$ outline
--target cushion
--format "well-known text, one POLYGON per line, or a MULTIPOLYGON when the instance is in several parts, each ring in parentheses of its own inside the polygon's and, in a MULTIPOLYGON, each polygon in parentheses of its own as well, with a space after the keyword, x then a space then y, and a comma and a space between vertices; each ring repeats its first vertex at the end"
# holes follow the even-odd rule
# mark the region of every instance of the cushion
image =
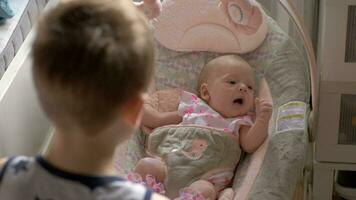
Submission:
POLYGON ((254 0, 193 0, 164 0, 162 3, 162 14, 152 23, 155 28, 155 37, 164 47, 177 51, 206 51, 224 53, 244 53, 249 52, 257 48, 265 39, 267 31, 266 16, 258 3, 254 0))

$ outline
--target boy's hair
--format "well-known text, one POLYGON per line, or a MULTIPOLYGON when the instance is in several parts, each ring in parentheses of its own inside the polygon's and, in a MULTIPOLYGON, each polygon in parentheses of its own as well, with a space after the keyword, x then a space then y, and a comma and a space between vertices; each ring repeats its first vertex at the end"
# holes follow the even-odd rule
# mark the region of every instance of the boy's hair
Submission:
POLYGON ((49 118, 60 128, 67 128, 73 125, 78 126, 88 132, 98 131, 108 125, 118 114, 122 105, 132 97, 143 92, 151 79, 154 62, 154 44, 147 22, 141 13, 135 8, 130 0, 77 0, 59 5, 42 17, 39 22, 33 46, 33 61, 34 65, 33 72, 35 83, 41 104, 49 118))

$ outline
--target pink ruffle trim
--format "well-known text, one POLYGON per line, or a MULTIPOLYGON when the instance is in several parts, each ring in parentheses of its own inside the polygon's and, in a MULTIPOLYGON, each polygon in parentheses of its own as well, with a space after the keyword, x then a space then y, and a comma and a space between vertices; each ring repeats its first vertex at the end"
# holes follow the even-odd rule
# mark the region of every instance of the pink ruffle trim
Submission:
POLYGON ((150 174, 146 175, 146 179, 144 181, 140 174, 134 172, 130 172, 132 173, 127 174, 126 178, 130 181, 136 183, 141 184, 151 189, 155 192, 159 194, 165 194, 165 190, 163 184, 158 181, 157 181, 155 177, 151 175, 150 174))
POLYGON ((179 192, 179 197, 174 200, 206 200, 206 199, 201 193, 197 191, 192 189, 192 188, 187 187, 182 189, 179 192))

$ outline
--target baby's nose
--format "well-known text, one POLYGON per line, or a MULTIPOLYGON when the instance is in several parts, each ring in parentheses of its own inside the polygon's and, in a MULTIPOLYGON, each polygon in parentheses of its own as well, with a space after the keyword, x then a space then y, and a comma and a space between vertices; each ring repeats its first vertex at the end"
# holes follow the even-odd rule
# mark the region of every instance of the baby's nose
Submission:
POLYGON ((240 84, 239 87, 239 91, 243 92, 247 92, 247 86, 244 84, 240 84))

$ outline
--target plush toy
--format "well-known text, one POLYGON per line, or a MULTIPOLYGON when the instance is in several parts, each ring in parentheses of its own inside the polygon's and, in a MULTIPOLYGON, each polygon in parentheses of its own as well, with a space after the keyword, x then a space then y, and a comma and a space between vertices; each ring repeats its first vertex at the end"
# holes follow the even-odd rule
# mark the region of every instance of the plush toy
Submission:
MULTIPOLYGON (((160 14, 161 10, 161 1, 159 0, 144 0, 137 2, 138 1, 133 1, 134 5, 140 10, 145 13, 146 16, 150 19, 155 18, 160 14)), ((61 2, 68 2, 73 0, 61 0, 61 2)), ((1 2, 4 1, 6 2, 8 0, 0 0, 0 5, 1 7, 1 2)))
POLYGON ((267 32, 266 16, 260 5, 254 0, 164 0, 162 3, 162 11, 153 24, 155 28, 155 37, 162 45, 169 49, 177 51, 208 51, 222 53, 244 53, 249 52, 257 48, 265 39, 267 32))
POLYGON ((161 10, 161 1, 159 0, 143 0, 139 2, 134 2, 137 8, 144 12, 149 19, 155 18, 160 14, 161 10))

